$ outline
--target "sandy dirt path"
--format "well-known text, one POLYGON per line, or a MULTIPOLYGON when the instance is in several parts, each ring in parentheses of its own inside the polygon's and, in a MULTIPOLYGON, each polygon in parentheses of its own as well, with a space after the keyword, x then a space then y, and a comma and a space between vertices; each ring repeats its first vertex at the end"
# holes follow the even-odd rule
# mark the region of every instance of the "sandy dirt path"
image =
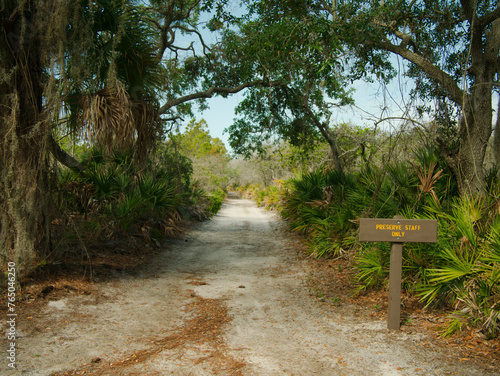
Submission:
POLYGON ((99 293, 86 296, 77 295, 46 302, 40 311, 19 323, 17 370, 9 370, 3 355, 1 375, 74 375, 78 374, 97 375, 332 375, 360 376, 388 375, 485 375, 484 371, 428 346, 422 334, 387 331, 385 321, 367 321, 355 316, 347 305, 341 313, 318 303, 309 293, 305 282, 308 272, 277 215, 256 207, 252 201, 231 197, 216 217, 191 229, 180 239, 169 243, 161 254, 138 274, 122 276, 110 282, 97 283, 99 293))

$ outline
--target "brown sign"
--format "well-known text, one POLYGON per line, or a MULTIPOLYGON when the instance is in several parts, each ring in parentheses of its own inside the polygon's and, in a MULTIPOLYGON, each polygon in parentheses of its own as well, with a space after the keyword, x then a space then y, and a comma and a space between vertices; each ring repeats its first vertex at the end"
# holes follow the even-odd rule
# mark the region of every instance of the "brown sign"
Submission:
POLYGON ((389 281, 388 322, 388 328, 392 330, 398 330, 400 326, 401 292, 402 266, 402 243, 409 242, 437 242, 437 220, 427 220, 405 219, 401 216, 396 216, 392 219, 378 219, 360 218, 359 241, 380 241, 391 242, 389 281))
POLYGON ((405 219, 386 219, 360 218, 359 241, 382 241, 395 243, 416 242, 426 242, 433 243, 437 242, 437 220, 405 219))

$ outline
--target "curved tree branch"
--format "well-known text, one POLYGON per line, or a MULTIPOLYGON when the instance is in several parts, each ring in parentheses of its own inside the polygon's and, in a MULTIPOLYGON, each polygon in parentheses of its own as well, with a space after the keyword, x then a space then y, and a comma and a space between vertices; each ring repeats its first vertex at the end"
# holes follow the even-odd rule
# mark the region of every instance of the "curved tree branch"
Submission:
POLYGON ((481 28, 487 27, 486 26, 494 21, 500 17, 500 6, 493 11, 487 14, 486 14, 478 19, 478 20, 481 28))
POLYGON ((186 27, 182 25, 175 25, 171 28, 174 29, 180 29, 186 32, 190 33, 194 33, 198 35, 199 40, 203 47, 203 52, 206 53, 206 51, 211 51, 211 49, 205 42, 202 35, 199 31, 195 29, 191 29, 186 27))
POLYGON ((343 168, 341 163, 338 149, 337 145, 337 141, 335 137, 331 131, 325 123, 322 123, 314 113, 306 101, 304 101, 303 106, 306 112, 329 145, 332 153, 332 158, 336 169, 340 172, 341 176, 344 176, 343 168))
POLYGON ((423 128, 426 129, 426 127, 423 123, 411 118, 405 117, 386 117, 378 120, 374 123, 375 127, 379 125, 380 123, 391 120, 401 120, 411 122, 415 124, 419 125, 423 128))
POLYGON ((60 146, 55 140, 51 134, 48 137, 48 146, 50 151, 57 161, 58 161, 65 166, 77 172, 82 172, 86 169, 83 165, 70 155, 63 150, 60 146))
POLYGON ((463 103, 464 93, 462 89, 458 86, 456 81, 448 74, 440 69, 436 66, 417 53, 411 51, 400 45, 395 45, 387 41, 381 41, 380 46, 386 51, 394 53, 415 64, 431 78, 443 86, 446 90, 450 99, 457 104, 461 106, 463 103))
POLYGON ((259 79, 257 80, 251 81, 232 88, 228 87, 211 87, 207 90, 187 95, 174 99, 170 100, 162 106, 159 110, 159 115, 164 114, 171 108, 186 102, 193 100, 207 98, 211 98, 215 94, 232 94, 237 93, 241 91, 246 88, 260 85, 273 86, 277 86, 282 84, 278 82, 270 82, 266 79, 259 79))

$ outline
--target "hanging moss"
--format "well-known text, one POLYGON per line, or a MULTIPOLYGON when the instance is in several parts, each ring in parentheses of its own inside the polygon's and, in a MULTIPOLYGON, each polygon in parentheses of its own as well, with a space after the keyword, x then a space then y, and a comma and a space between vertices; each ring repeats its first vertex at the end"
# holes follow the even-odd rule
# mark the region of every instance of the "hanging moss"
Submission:
MULTIPOLYGON (((52 210, 50 161, 48 141, 53 127, 58 124, 62 108, 71 104, 70 98, 83 87, 96 89, 100 84, 88 78, 99 75, 105 65, 106 55, 98 59, 90 52, 97 50, 96 23, 105 21, 96 16, 104 14, 104 4, 113 8, 105 10, 118 12, 123 5, 119 2, 70 2, 63 0, 47 2, 39 0, 24 1, 2 0, 0 10, 2 29, 0 41, 0 157, 0 253, 5 260, 15 261, 21 274, 47 256, 51 250, 50 226, 54 214, 52 210), (87 64, 92 59, 93 65, 87 64)), ((106 74, 110 76, 109 65, 106 74)))

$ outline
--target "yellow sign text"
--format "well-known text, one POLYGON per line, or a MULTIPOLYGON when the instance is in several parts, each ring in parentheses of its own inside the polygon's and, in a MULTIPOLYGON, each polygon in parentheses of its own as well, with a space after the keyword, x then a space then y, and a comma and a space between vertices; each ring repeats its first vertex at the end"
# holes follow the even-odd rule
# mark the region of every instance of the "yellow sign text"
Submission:
POLYGON ((382 224, 376 224, 376 229, 381 230, 390 230, 394 231, 395 230, 402 230, 402 225, 383 224, 382 224))

